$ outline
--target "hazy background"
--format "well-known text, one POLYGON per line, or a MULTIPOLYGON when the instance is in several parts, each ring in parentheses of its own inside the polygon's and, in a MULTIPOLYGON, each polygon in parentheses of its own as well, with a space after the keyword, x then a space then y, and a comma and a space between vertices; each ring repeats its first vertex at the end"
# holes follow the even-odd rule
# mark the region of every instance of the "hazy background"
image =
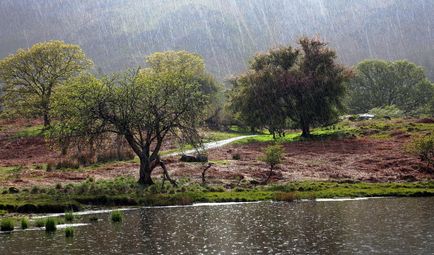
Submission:
POLYGON ((274 46, 292 43, 301 35, 313 36, 319 35, 337 49, 340 60, 344 63, 352 65, 366 58, 407 59, 425 67, 430 78, 434 80, 434 0, 428 0, 173 0, 0 0, 0 58, 15 52, 19 48, 28 47, 37 42, 54 39, 79 44, 94 61, 99 71, 110 72, 144 64, 143 57, 152 52, 173 49, 183 49, 201 54, 205 57, 208 69, 220 79, 226 78, 245 69, 247 61, 256 51, 263 51, 274 46))

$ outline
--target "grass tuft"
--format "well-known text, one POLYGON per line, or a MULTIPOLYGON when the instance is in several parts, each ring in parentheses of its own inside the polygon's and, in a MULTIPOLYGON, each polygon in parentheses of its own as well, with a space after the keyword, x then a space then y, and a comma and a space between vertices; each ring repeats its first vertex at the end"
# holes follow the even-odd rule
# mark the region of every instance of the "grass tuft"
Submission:
POLYGON ((70 222, 72 222, 74 218, 73 212, 72 211, 69 211, 65 212, 65 221, 70 222))
POLYGON ((46 232, 53 232, 57 230, 56 222, 55 219, 51 218, 47 218, 46 222, 45 223, 45 228, 46 232))
POLYGON ((25 217, 21 219, 21 228, 23 229, 27 229, 29 224, 28 218, 25 217))
POLYGON ((7 218, 5 218, 1 220, 0 225, 0 230, 3 231, 13 231, 14 229, 14 223, 13 219, 7 218))
POLYGON ((66 227, 65 230, 65 237, 68 238, 72 238, 74 235, 74 229, 71 227, 66 227))
POLYGON ((122 220, 123 215, 122 212, 118 211, 112 211, 111 216, 111 220, 114 222, 121 222, 122 220))

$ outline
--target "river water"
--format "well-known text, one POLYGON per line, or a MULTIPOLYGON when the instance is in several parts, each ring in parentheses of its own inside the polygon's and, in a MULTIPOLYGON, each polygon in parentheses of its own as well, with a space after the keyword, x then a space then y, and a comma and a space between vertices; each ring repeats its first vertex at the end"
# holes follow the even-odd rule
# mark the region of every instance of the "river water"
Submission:
POLYGON ((53 234, 47 234, 42 230, 17 231, 9 234, 0 233, 0 254, 223 254, 434 254, 434 198, 374 198, 376 199, 341 201, 311 201, 287 203, 262 202, 257 203, 158 208, 142 208, 124 212, 123 223, 111 223, 107 213, 97 214, 101 221, 91 223, 89 219, 90 215, 82 216, 79 223, 90 223, 75 228, 74 238, 66 239, 62 229, 53 234))

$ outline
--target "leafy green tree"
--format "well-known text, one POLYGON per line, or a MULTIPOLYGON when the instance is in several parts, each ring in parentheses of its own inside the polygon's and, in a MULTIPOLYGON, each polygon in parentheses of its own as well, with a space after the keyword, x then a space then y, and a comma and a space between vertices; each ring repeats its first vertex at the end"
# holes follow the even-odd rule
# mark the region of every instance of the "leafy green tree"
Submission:
POLYGON ((373 108, 391 105, 395 105, 407 114, 416 112, 425 107, 434 96, 434 88, 432 83, 426 78, 423 68, 405 60, 401 60, 393 62, 378 60, 365 60, 358 64, 355 69, 355 76, 349 81, 349 107, 352 113, 359 113, 366 112, 373 108))
POLYGON ((151 177, 153 169, 158 166, 162 167, 167 179, 171 180, 164 163, 159 157, 159 153, 164 140, 170 134, 179 138, 182 142, 197 145, 200 141, 197 128, 206 115, 206 107, 209 97, 203 93, 199 77, 206 75, 203 61, 200 56, 183 52, 164 52, 153 54, 147 58, 148 68, 140 69, 136 72, 128 72, 120 75, 99 80, 91 76, 84 76, 71 80, 67 86, 62 86, 56 91, 53 106, 53 114, 56 120, 52 135, 60 141, 65 138, 103 136, 101 135, 115 134, 123 136, 140 160, 140 174, 139 183, 146 185, 154 184, 151 177))
POLYGON ((0 61, 0 79, 3 83, 2 101, 5 113, 16 114, 34 117, 43 117, 45 128, 50 124, 50 119, 49 112, 51 104, 51 98, 54 88, 62 84, 67 80, 77 75, 90 67, 92 63, 85 55, 81 48, 77 45, 67 44, 62 41, 50 41, 42 43, 38 43, 27 49, 20 49, 14 54, 7 57, 0 61))
POLYGON ((283 150, 282 146, 280 145, 271 145, 267 147, 266 147, 264 156, 260 158, 261 160, 270 166, 270 170, 268 175, 266 179, 266 180, 262 183, 267 184, 269 180, 276 165, 280 164, 282 160, 283 150))
POLYGON ((272 50, 265 54, 257 55, 252 61, 248 72, 235 78, 234 85, 230 101, 231 107, 241 120, 249 125, 257 127, 266 127, 272 132, 282 132, 290 121, 296 124, 296 126, 302 129, 302 137, 310 137, 310 127, 315 126, 329 124, 337 120, 338 113, 343 110, 343 100, 345 93, 345 87, 344 82, 348 80, 350 72, 336 63, 336 55, 334 51, 326 47, 325 43, 317 39, 300 38, 299 43, 300 47, 296 49, 289 47, 272 50))

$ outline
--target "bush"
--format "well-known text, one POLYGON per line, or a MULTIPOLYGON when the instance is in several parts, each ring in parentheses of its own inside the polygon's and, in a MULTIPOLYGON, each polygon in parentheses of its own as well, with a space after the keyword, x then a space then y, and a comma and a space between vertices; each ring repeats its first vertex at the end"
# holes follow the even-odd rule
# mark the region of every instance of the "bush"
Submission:
POLYGON ((65 212, 65 221, 70 222, 72 222, 74 218, 73 212, 72 211, 69 211, 65 212))
POLYGON ((29 224, 28 219, 24 217, 24 218, 21 219, 21 228, 23 229, 27 229, 29 224))
POLYGON ((47 218, 46 222, 45 223, 45 230, 48 232, 52 232, 57 230, 56 223, 55 219, 51 218, 47 218))
POLYGON ((118 211, 112 211, 111 216, 111 220, 114 222, 121 222, 122 220, 122 212, 118 211))
POLYGON ((73 237, 74 233, 74 229, 72 227, 69 227, 65 228, 65 237, 69 238, 73 237))
POLYGON ((3 231, 13 231, 14 229, 14 221, 12 219, 8 218, 5 218, 1 220, 0 226, 0 230, 3 231))
POLYGON ((421 161, 426 162, 428 167, 433 165, 434 163, 434 135, 428 135, 430 136, 426 136, 413 139, 413 141, 407 146, 407 150, 414 155, 418 156, 421 160, 421 161))
POLYGON ((397 118, 402 117, 404 114, 397 106, 393 105, 389 105, 387 106, 381 107, 377 107, 370 110, 369 111, 368 113, 371 114, 375 115, 376 118, 392 117, 397 118))

